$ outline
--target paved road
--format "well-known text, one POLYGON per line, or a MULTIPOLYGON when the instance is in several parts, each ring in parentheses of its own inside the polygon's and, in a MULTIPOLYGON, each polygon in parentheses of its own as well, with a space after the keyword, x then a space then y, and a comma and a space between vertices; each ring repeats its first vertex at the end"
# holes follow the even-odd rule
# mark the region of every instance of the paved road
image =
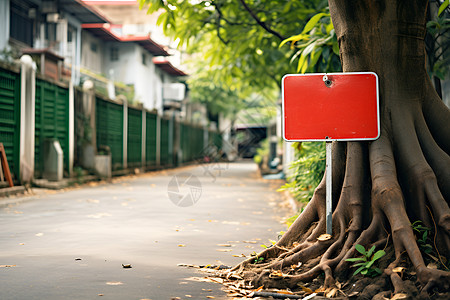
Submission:
POLYGON ((268 239, 276 239, 278 231, 285 230, 285 225, 280 223, 282 218, 291 214, 291 210, 275 190, 279 183, 259 179, 255 165, 247 162, 229 164, 194 166, 116 179, 111 183, 93 184, 70 190, 54 192, 42 191, 32 195, 0 200, 0 299, 170 299, 175 296, 184 299, 206 299, 209 295, 221 300, 226 298, 220 285, 190 280, 203 275, 194 269, 179 267, 178 263, 195 264, 218 264, 235 265, 243 259, 232 256, 262 251, 261 244, 269 244, 268 239), (188 207, 177 206, 170 199, 177 201, 177 196, 194 195, 185 199, 197 203, 188 207), (181 185, 186 179, 182 173, 196 176, 198 182, 190 180, 181 185), (132 268, 123 269, 122 264, 131 264, 132 268), (177 193, 175 179, 181 186, 177 193), (189 194, 189 184, 194 187, 189 194), (221 246, 230 243, 232 247, 221 246))

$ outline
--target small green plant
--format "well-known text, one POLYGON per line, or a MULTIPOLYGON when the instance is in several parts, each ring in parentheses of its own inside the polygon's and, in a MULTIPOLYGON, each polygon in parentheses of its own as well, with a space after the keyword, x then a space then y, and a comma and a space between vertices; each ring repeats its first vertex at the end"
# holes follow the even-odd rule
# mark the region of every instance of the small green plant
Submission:
POLYGON ((427 227, 423 225, 422 221, 418 220, 411 224, 411 226, 413 230, 416 234, 417 242, 419 247, 424 253, 429 254, 432 252, 433 248, 431 244, 430 245, 429 237, 431 229, 431 228, 427 227))
POLYGON ((257 253, 255 251, 250 255, 253 257, 255 257, 253 263, 254 264, 262 263, 264 261, 264 257, 259 257, 257 253))
POLYGON ((384 250, 380 250, 373 254, 375 250, 375 245, 367 251, 362 245, 356 244, 355 249, 363 255, 360 257, 346 259, 346 261, 353 262, 358 262, 351 267, 358 267, 358 269, 353 273, 353 277, 359 273, 365 276, 373 277, 381 275, 382 271, 378 268, 373 266, 375 262, 386 254, 384 250))

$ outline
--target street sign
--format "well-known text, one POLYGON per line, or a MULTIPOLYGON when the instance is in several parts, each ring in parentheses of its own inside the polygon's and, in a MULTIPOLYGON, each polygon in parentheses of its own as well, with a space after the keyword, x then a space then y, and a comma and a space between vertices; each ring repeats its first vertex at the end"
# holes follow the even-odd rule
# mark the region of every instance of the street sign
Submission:
POLYGON ((283 130, 283 137, 288 141, 326 141, 326 233, 332 235, 332 141, 351 141, 374 140, 378 138, 380 134, 378 85, 378 76, 371 72, 363 72, 359 73, 303 74, 288 74, 283 77, 282 82, 283 130))
POLYGON ((283 127, 283 135, 286 141, 327 141, 374 140, 378 138, 380 133, 379 116, 378 76, 372 72, 361 72, 359 73, 338 73, 290 74, 283 76, 282 83, 283 127))

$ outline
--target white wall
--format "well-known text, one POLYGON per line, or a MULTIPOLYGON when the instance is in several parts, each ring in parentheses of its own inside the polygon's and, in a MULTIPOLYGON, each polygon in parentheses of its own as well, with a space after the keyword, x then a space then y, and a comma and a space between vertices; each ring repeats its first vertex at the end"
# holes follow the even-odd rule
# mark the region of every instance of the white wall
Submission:
POLYGON ((0 0, 0 50, 2 50, 8 47, 8 43, 10 30, 9 28, 10 24, 10 11, 9 0, 0 0))
POLYGON ((162 85, 161 72, 152 62, 153 56, 146 50, 135 43, 131 43, 108 42, 105 46, 103 58, 104 66, 102 72, 109 77, 110 70, 113 70, 114 76, 113 80, 129 84, 134 84, 135 92, 135 100, 142 102, 144 107, 150 110, 155 108, 162 114, 162 85), (110 60, 110 52, 112 47, 117 47, 119 52, 119 60, 114 62, 110 60), (142 57, 144 53, 146 56, 146 65, 143 64, 142 57))
POLYGON ((88 69, 97 73, 103 73, 103 58, 105 55, 104 46, 102 41, 96 38, 91 34, 84 30, 83 29, 81 36, 82 41, 81 44, 81 67, 88 69), (91 44, 94 43, 97 47, 97 51, 95 52, 91 50, 91 44))

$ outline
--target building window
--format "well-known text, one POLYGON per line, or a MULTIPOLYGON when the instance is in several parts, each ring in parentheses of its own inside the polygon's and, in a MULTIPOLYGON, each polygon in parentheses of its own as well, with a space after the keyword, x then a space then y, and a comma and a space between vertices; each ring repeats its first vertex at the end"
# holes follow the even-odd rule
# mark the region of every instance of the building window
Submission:
POLYGON ((97 52, 97 44, 93 42, 91 42, 90 45, 90 50, 95 53, 97 52))
POLYGON ((110 50, 110 61, 118 61, 119 59, 119 49, 116 47, 111 47, 110 50))
POLYGON ((10 8, 10 37, 27 45, 31 47, 33 46, 33 28, 34 24, 33 20, 28 17, 28 9, 21 6, 17 3, 12 2, 10 8))
POLYGON ((147 65, 147 55, 144 53, 142 53, 142 63, 143 65, 147 65))

